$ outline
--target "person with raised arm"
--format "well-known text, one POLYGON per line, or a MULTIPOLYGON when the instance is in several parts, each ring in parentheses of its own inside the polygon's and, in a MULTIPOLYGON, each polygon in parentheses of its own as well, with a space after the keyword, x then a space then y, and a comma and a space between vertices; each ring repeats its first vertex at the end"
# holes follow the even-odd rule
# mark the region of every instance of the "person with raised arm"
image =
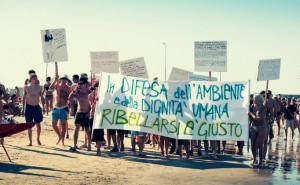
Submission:
POLYGON ((67 85, 68 79, 69 78, 65 75, 59 78, 58 73, 58 66, 56 61, 55 63, 55 79, 53 83, 51 85, 49 89, 54 91, 55 92, 54 101, 54 107, 52 113, 52 125, 54 130, 57 134, 58 136, 58 140, 57 145, 61 141, 62 141, 62 145, 64 145, 64 141, 66 130, 66 122, 68 119, 69 110, 68 106, 69 102, 69 95, 72 91, 71 87, 67 85), (62 130, 60 132, 58 125, 58 120, 60 120, 62 130))

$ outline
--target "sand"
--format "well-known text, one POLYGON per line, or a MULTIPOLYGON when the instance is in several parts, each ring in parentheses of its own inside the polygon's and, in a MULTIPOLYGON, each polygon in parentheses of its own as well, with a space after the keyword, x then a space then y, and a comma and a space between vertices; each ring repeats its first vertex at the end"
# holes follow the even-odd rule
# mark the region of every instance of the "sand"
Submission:
MULTIPOLYGON (((171 155, 169 159, 160 157, 160 152, 148 145, 145 146, 146 157, 135 156, 130 152, 131 147, 129 138, 125 138, 125 152, 119 153, 110 153, 108 150, 102 149, 102 156, 96 156, 96 151, 95 144, 92 145, 92 151, 87 151, 79 148, 78 152, 72 152, 68 149, 73 143, 73 126, 74 119, 69 119, 69 125, 70 139, 66 140, 66 146, 56 145, 57 137, 51 126, 51 120, 50 116, 45 116, 42 123, 41 146, 38 146, 36 140, 36 128, 33 129, 33 146, 26 146, 29 142, 27 134, 27 131, 5 138, 5 146, 13 162, 11 163, 6 156, 1 146, 0 149, 0 184, 199 184, 203 183, 208 184, 264 184, 270 181, 268 175, 262 175, 248 165, 250 161, 250 157, 241 156, 229 154, 220 155, 220 160, 206 159, 194 156, 189 159, 178 159, 178 155, 171 155)), ((80 130, 78 147, 83 144, 84 133, 80 130)), ((24 117, 15 118, 20 122, 24 122, 24 117)), ((234 147, 233 143, 229 146, 234 147)))

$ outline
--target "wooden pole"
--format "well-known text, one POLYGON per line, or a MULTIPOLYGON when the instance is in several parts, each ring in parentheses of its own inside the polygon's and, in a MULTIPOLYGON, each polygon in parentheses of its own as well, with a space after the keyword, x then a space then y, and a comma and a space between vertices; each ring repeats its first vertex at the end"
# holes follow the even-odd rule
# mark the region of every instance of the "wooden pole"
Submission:
POLYGON ((46 77, 44 78, 47 78, 48 74, 48 63, 47 61, 46 68, 46 77))
POLYGON ((1 141, 2 146, 10 162, 12 162, 3 144, 3 141, 1 141))
POLYGON ((267 100, 267 98, 268 90, 269 80, 267 80, 266 85, 265 98, 264 97, 266 103, 267 100))

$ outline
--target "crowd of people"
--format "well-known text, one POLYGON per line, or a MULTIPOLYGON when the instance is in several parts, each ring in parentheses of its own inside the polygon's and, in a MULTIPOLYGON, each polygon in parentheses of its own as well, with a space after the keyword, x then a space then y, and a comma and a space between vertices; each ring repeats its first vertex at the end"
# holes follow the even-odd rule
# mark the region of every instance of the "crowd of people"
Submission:
MULTIPOLYGON (((106 137, 103 129, 92 129, 96 104, 98 98, 97 94, 99 85, 99 81, 89 82, 88 75, 84 73, 80 75, 74 74, 71 81, 67 75, 58 76, 58 64, 55 62, 55 78, 47 77, 46 82, 42 87, 39 82, 38 77, 34 70, 29 70, 29 77, 25 81, 23 97, 20 96, 20 90, 16 86, 14 94, 10 95, 2 84, 0 84, 0 123, 4 123, 8 115, 16 116, 25 115, 26 122, 35 122, 37 130, 37 144, 41 145, 40 137, 41 133, 41 124, 44 114, 48 116, 51 111, 52 121, 52 126, 57 136, 57 144, 65 145, 65 139, 69 137, 68 120, 70 115, 75 117, 75 123, 73 139, 74 143, 70 150, 76 152, 78 148, 85 148, 90 152, 93 141, 96 145, 96 155, 101 155, 102 144, 107 146, 103 147, 111 152, 121 152, 125 150, 124 142, 124 138, 130 134, 131 140, 131 150, 134 155, 144 156, 147 154, 143 151, 145 144, 152 144, 153 148, 160 150, 162 157, 167 157, 171 154, 176 153, 182 159, 183 151, 185 147, 185 154, 187 159, 194 154, 194 148, 197 148, 197 155, 206 158, 210 158, 209 152, 212 151, 214 159, 218 159, 218 154, 226 151, 226 141, 209 141, 203 140, 205 153, 202 155, 202 148, 201 141, 177 140, 174 139, 141 132, 110 129, 106 131, 106 137), (84 129, 85 141, 83 145, 78 147, 78 137, 80 129, 84 129), (137 143, 139 150, 135 151, 137 143)), ((261 167, 266 161, 266 154, 268 149, 268 145, 274 137, 273 124, 276 123, 278 127, 277 134, 279 137, 281 128, 285 128, 285 135, 284 139, 287 140, 289 135, 294 139, 296 130, 300 133, 299 113, 300 109, 300 105, 295 98, 285 98, 279 95, 273 97, 272 92, 269 90, 250 96, 250 110, 248 113, 250 120, 250 127, 251 149, 253 156, 253 160, 249 165, 261 167)), ((238 155, 243 155, 244 141, 237 141, 238 155)), ((32 146, 32 129, 28 129, 29 142, 28 146, 32 146)))

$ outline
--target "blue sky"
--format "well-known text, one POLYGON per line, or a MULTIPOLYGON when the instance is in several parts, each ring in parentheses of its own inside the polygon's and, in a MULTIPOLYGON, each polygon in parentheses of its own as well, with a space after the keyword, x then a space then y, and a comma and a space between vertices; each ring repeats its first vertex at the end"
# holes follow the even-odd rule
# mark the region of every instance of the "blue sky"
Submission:
MULTIPOLYGON (((275 93, 299 94, 300 87, 291 84, 299 84, 300 72, 300 66, 299 62, 300 56, 300 1, 292 0, 273 1, 269 0, 235 1, 231 0, 223 1, 219 0, 201 1, 136 1, 132 0, 114 1, 68 1, 64 0, 48 1, 31 0, 27 1, 15 0, 0 0, 0 47, 1 53, 0 58, 1 66, 0 82, 9 87, 22 86, 27 75, 28 69, 35 69, 42 82, 45 78, 46 68, 42 58, 42 50, 40 36, 40 29, 66 28, 69 62, 59 63, 60 74, 72 74, 90 71, 89 51, 119 51, 119 60, 125 60, 144 56, 150 78, 158 75, 159 79, 164 79, 164 47, 163 42, 167 43, 167 78, 173 67, 194 71, 194 41, 220 41, 227 40, 228 48, 228 72, 222 73, 222 81, 230 81, 251 80, 251 92, 259 91, 265 88, 266 82, 256 82, 258 63, 259 59, 282 58, 280 80, 270 81, 269 86, 275 93)), ((49 63, 48 74, 54 76, 54 65, 49 63)), ((220 77, 220 73, 213 73, 213 76, 220 77)), ((199 73, 195 74, 208 75, 205 73, 199 73)))

